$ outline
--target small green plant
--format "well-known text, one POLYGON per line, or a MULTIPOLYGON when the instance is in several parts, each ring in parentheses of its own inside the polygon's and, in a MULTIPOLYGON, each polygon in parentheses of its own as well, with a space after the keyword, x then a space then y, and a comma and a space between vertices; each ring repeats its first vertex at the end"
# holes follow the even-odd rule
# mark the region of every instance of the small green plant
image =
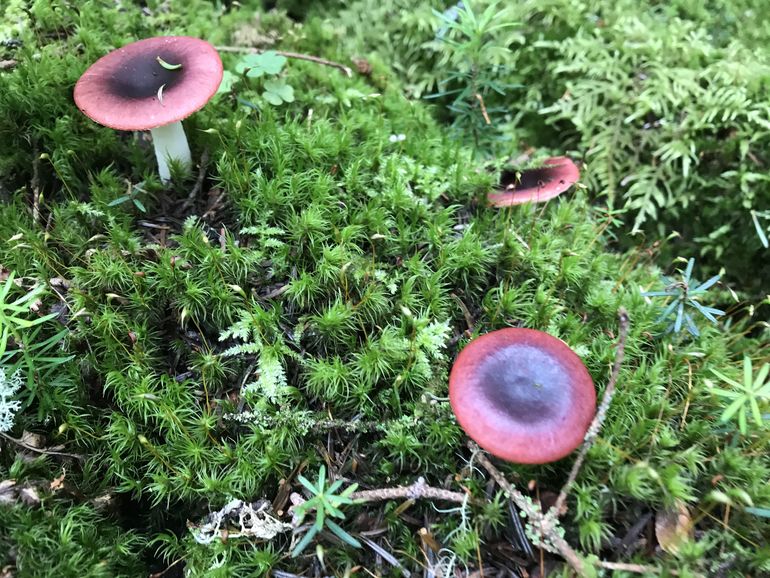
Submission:
POLYGON ((751 213, 753 223, 758 236, 764 248, 770 248, 770 243, 767 236, 766 231, 759 219, 763 219, 770 222, 770 211, 758 211, 752 210, 751 213))
POLYGON ((504 112, 505 108, 493 105, 495 97, 504 97, 507 90, 519 85, 502 82, 503 63, 510 52, 508 45, 521 37, 498 37, 501 31, 516 27, 517 23, 510 21, 506 7, 499 10, 499 2, 493 2, 478 15, 474 10, 474 2, 466 0, 442 13, 434 10, 434 14, 443 21, 434 41, 444 46, 442 64, 454 69, 439 84, 440 91, 425 98, 452 98, 447 106, 453 117, 453 128, 471 137, 477 150, 501 137, 496 132, 493 117, 504 112))
POLYGON ((314 484, 301 475, 297 476, 300 483, 311 493, 312 497, 294 508, 298 523, 300 523, 309 512, 315 511, 315 521, 292 551, 292 556, 296 557, 306 548, 317 534, 325 527, 344 542, 356 548, 361 547, 361 543, 344 530, 330 518, 344 519, 345 517, 339 506, 352 504, 355 502, 349 497, 356 489, 358 484, 353 484, 338 494, 336 493, 342 485, 342 480, 337 480, 326 488, 326 467, 322 465, 319 470, 318 483, 314 484))
POLYGON ((137 197, 138 193, 147 193, 142 187, 143 183, 137 183, 139 184, 130 185, 128 191, 123 195, 108 203, 108 206, 116 206, 124 203, 130 201, 137 209, 143 213, 148 212, 145 206, 137 197))
POLYGON ((719 281, 721 275, 715 275, 703 283, 697 284, 692 280, 692 273, 694 266, 694 259, 690 258, 680 282, 665 276, 661 276, 665 286, 663 290, 643 292, 642 295, 646 297, 667 297, 672 299, 658 318, 658 322, 671 321, 666 330, 667 333, 679 333, 684 325, 692 336, 698 337, 700 333, 692 317, 686 308, 690 308, 696 310, 712 323, 717 323, 716 316, 724 315, 724 311, 703 305, 698 301, 698 297, 702 295, 719 281))
POLYGON ((29 313, 30 309, 41 296, 44 291, 43 285, 38 285, 13 301, 9 301, 12 290, 15 286, 15 273, 11 272, 0 289, 0 359, 5 355, 11 337, 19 348, 23 351, 26 341, 23 336, 26 331, 55 317, 54 313, 31 320, 26 318, 29 313))
POLYGON ((238 61, 234 68, 234 72, 224 71, 223 80, 218 91, 219 94, 231 92, 236 84, 240 82, 247 84, 250 79, 269 77, 264 83, 261 95, 264 100, 272 105, 277 106, 294 101, 294 89, 282 78, 278 77, 287 62, 286 57, 274 51, 267 51, 255 54, 247 54, 238 61))
POLYGON ((770 372, 770 363, 762 364, 755 377, 750 356, 745 356, 743 362, 743 383, 739 382, 714 369, 711 371, 723 381, 735 388, 729 390, 716 387, 712 387, 712 391, 717 395, 731 401, 720 417, 720 421, 725 423, 733 419, 737 416, 739 429, 742 435, 748 435, 748 414, 750 413, 755 424, 759 427, 763 427, 763 418, 760 406, 760 401, 770 398, 770 383, 767 379, 770 372))

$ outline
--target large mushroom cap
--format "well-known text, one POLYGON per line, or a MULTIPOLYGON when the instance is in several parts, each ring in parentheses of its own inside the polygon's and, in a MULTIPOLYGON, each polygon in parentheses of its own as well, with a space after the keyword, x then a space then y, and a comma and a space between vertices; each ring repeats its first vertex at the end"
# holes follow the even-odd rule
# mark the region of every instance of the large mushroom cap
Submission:
POLYGON ((449 379, 450 403, 459 423, 466 433, 482 447, 498 457, 511 462, 533 464, 550 462, 563 458, 580 445, 594 416, 596 407, 596 393, 591 377, 579 357, 562 341, 542 331, 519 328, 507 328, 486 334, 470 342, 461 352, 454 364, 449 379))
POLYGON ((222 62, 215 48, 207 42, 196 38, 179 36, 170 36, 146 39, 129 44, 102 57, 84 73, 75 86, 74 101, 84 114, 100 124, 120 130, 147 130, 182 120, 205 105, 218 89, 223 75, 222 62), (164 66, 159 59, 169 66, 164 66))
POLYGON ((566 191, 579 180, 580 174, 578 168, 572 160, 566 157, 553 157, 546 159, 542 167, 521 171, 519 180, 512 171, 504 172, 501 179, 501 186, 494 192, 489 193, 487 197, 490 204, 499 207, 522 204, 529 202, 543 202, 555 197, 566 191))

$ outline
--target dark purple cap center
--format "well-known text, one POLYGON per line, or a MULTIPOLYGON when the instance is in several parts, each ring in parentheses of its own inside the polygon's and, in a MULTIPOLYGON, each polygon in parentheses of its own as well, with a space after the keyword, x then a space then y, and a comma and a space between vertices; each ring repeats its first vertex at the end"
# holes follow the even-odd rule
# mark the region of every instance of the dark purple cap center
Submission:
POLYGON ((172 89, 176 85, 182 82, 185 75, 185 66, 181 56, 169 50, 160 49, 149 53, 135 55, 129 59, 117 70, 110 77, 108 83, 110 91, 117 97, 140 100, 157 96, 160 87, 164 85, 164 91, 172 89), (182 64, 181 68, 170 70, 161 65, 158 61, 158 57, 170 65, 182 64))
POLYGON ((564 398, 569 389, 564 369, 555 359, 537 348, 525 346, 508 346, 485 361, 479 380, 480 392, 492 406, 508 416, 514 421, 525 424, 532 424, 557 418, 569 404, 569 400, 564 398))
POLYGON ((501 185, 504 187, 513 187, 517 190, 536 189, 544 186, 552 181, 554 177, 554 172, 552 167, 539 167, 541 168, 530 169, 520 172, 519 176, 520 180, 517 180, 515 171, 504 171, 501 176, 501 185))

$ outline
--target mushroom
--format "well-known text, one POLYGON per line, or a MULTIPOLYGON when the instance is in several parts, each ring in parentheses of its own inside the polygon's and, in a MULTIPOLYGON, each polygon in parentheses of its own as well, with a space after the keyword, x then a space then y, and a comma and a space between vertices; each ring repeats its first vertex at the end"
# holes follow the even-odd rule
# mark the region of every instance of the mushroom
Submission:
POLYGON ((513 171, 504 171, 501 177, 501 186, 494 192, 489 193, 487 197, 490 204, 499 207, 522 204, 529 202, 543 202, 555 197, 566 191, 580 179, 579 169, 572 160, 566 157, 551 157, 545 160, 542 167, 522 171, 518 179, 513 171))
POLYGON ((450 404, 460 425, 467 434, 483 448, 499 458, 516 463, 537 464, 555 461, 566 456, 581 444, 596 410, 596 394, 593 382, 583 362, 564 342, 542 331, 520 328, 507 328, 488 333, 473 340, 461 351, 452 368, 449 380, 450 404))
POLYGON ((203 107, 217 91, 223 76, 222 62, 215 48, 206 41, 196 38, 180 36, 171 36, 146 39, 129 44, 106 55, 93 64, 79 79, 74 90, 74 102, 86 116, 103 125, 120 130, 151 130, 160 176, 165 183, 170 180, 169 160, 177 162, 189 170, 192 164, 190 151, 181 120, 203 107))

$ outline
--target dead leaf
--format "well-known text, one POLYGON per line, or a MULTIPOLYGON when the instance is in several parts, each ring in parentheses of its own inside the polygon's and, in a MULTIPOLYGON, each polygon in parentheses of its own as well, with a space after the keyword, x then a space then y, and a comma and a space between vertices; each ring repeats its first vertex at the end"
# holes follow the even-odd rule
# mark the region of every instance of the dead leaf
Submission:
POLYGON ((32 448, 39 449, 44 448, 44 436, 24 430, 22 434, 21 439, 22 444, 32 448))
POLYGON ((52 492, 60 489, 63 487, 63 482, 65 478, 66 474, 66 469, 63 467, 61 475, 50 482, 49 488, 52 492))
POLYGON ((679 550, 681 544, 691 538, 693 529, 692 520, 688 509, 684 502, 678 502, 675 507, 666 510, 662 510, 656 513, 655 528, 656 537, 660 546, 664 551, 675 555, 679 550))

